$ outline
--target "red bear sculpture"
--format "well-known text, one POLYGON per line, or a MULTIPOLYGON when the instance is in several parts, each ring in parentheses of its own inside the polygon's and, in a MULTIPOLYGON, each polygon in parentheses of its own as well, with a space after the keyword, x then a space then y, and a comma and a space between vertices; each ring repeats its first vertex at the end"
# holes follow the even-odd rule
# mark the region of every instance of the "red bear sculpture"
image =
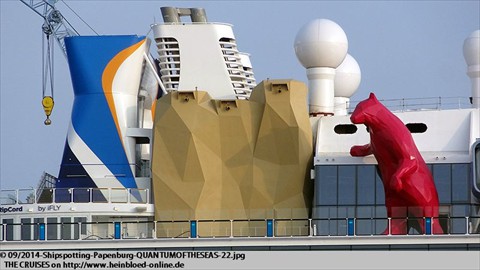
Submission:
POLYGON ((421 232, 425 234, 425 223, 422 217, 431 217, 433 233, 443 233, 438 220, 439 203, 437 191, 431 173, 418 150, 410 132, 403 122, 378 101, 372 92, 369 98, 359 103, 350 117, 352 124, 365 124, 370 134, 370 143, 362 146, 358 145, 351 147, 350 154, 354 156, 365 156, 373 154, 377 161, 385 192, 385 204, 387 208, 387 214, 392 220, 383 234, 407 234, 407 216, 414 217, 418 221, 421 232))

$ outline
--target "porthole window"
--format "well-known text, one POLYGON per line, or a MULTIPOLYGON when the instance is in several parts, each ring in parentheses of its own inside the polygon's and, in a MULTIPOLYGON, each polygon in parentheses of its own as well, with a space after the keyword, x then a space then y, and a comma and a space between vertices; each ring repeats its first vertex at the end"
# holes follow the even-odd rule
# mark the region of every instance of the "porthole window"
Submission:
POLYGON ((357 129, 356 125, 350 124, 338 124, 340 125, 336 125, 334 128, 335 133, 340 134, 353 134, 357 131, 358 127, 357 129))
POLYGON ((422 133, 426 132, 427 128, 427 125, 423 123, 410 123, 406 124, 406 126, 412 134, 413 133, 422 133))

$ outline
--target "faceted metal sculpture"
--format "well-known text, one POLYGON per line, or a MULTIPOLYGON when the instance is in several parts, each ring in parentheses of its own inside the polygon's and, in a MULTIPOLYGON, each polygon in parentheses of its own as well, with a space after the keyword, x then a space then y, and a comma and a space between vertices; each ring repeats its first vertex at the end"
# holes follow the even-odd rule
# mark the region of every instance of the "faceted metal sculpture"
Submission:
MULTIPOLYGON (((312 164, 313 144, 306 99, 306 86, 301 82, 289 80, 267 80, 258 85, 252 92, 249 100, 212 100, 206 91, 174 92, 158 99, 155 116, 152 165, 154 197, 155 201, 155 219, 161 221, 198 220, 239 220, 281 218, 299 218, 308 219, 311 205, 313 190, 311 186, 310 171, 312 164)), ((230 224, 226 224, 223 229, 230 230, 230 224)))

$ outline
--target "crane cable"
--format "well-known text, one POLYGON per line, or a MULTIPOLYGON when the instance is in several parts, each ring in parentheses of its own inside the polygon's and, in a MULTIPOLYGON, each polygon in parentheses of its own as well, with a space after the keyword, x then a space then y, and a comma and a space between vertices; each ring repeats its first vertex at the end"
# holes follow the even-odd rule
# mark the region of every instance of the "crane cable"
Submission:
MULTIPOLYGON (((54 90, 54 69, 53 71, 54 64, 53 43, 53 39, 50 39, 50 35, 55 32, 54 30, 48 21, 49 18, 43 16, 45 21, 43 28, 44 36, 43 34, 42 51, 42 71, 43 75, 42 80, 42 103, 44 111, 47 117, 43 124, 50 125, 51 123, 50 116, 53 109, 54 103, 54 90), (47 45, 46 52, 45 51, 45 44, 47 45), (44 41, 46 36, 46 42, 44 41)), ((62 3, 69 9, 86 25, 97 35, 99 35, 93 28, 68 5, 65 1, 61 0, 62 3)), ((79 34, 76 29, 65 19, 62 14, 58 12, 52 14, 58 16, 60 20, 64 21, 74 31, 76 35, 80 35, 79 34)), ((46 3, 54 9, 53 12, 57 12, 56 11, 55 7, 47 2, 46 3)))
POLYGON ((43 35, 42 50, 42 71, 43 75, 42 80, 42 103, 44 111, 47 117, 43 124, 47 125, 51 124, 50 116, 53 109, 54 103, 54 98, 53 100, 54 93, 54 89, 53 85, 54 81, 53 72, 53 63, 54 59, 53 48, 53 39, 50 39, 50 34, 45 34, 47 35, 43 35), (45 44, 47 45, 46 52, 45 51, 45 44), (48 88, 48 82, 51 85, 48 88), (46 36, 46 42, 44 41, 46 36))
MULTIPOLYGON (((99 35, 85 20, 70 7, 65 1, 61 0, 61 2, 66 5, 68 9, 69 9, 89 28, 98 36, 99 35)), ((73 28, 68 21, 64 18, 62 18, 66 20, 69 25, 73 28)), ((75 31, 76 33, 76 30, 75 31)))

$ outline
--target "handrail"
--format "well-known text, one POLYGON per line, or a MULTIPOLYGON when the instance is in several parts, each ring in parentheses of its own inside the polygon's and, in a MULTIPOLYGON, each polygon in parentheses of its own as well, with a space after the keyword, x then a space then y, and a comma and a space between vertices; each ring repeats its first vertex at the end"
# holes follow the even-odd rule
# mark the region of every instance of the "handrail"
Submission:
MULTIPOLYGON (((423 98, 413 98, 391 99, 378 100, 389 109, 393 111, 402 111, 400 112, 409 111, 430 110, 459 109, 472 108, 470 98, 466 97, 427 97, 423 98)), ((361 101, 350 101, 349 113, 353 112, 354 108, 361 101)))
POLYGON ((22 189, 0 190, 0 205, 6 205, 10 206, 14 205, 37 204, 66 203, 143 203, 141 204, 150 203, 150 189, 120 188, 47 188, 49 187, 41 189, 22 189), (32 194, 36 194, 35 200, 31 199, 32 194), (25 199, 21 196, 25 194, 29 194, 25 199))
MULTIPOLYGON (((112 239, 118 240, 127 239, 146 239, 205 238, 228 237, 232 238, 251 237, 336 237, 346 236, 351 237, 380 236, 388 237, 400 235, 385 234, 372 230, 368 233, 358 233, 358 229, 361 229, 360 221, 382 221, 388 223, 390 218, 327 218, 323 219, 266 219, 250 220, 251 223, 244 223, 249 220, 224 220, 218 221, 210 220, 158 221, 126 221, 92 222, 20 223, 0 223, 0 242, 21 241, 27 241, 78 240, 85 241, 101 239, 105 240, 112 239), (340 222, 347 227, 338 226, 327 234, 320 234, 316 231, 324 222, 340 222), (298 226, 288 226, 280 221, 293 222, 303 222, 298 226), (20 235, 26 230, 25 226, 30 226, 30 232, 36 231, 27 235, 20 235), (197 223, 197 230, 192 234, 191 222, 197 223), (270 225, 272 234, 268 234, 270 225), (61 231, 68 227, 67 232, 61 231), (53 229, 53 233, 47 233, 53 229)), ((405 236, 410 235, 432 237, 454 235, 480 235, 480 230, 473 231, 472 218, 480 220, 480 216, 474 217, 448 217, 447 224, 464 220, 464 226, 456 226, 459 228, 449 228, 445 233, 437 233, 430 229, 430 233, 406 232, 405 236)), ((438 221, 434 218, 430 224, 438 221)))
POLYGON ((37 186, 37 192, 34 194, 36 194, 35 201, 39 201, 38 200, 40 197, 42 190, 48 188, 46 189, 54 188, 56 185, 56 177, 44 171, 39 182, 37 186))

